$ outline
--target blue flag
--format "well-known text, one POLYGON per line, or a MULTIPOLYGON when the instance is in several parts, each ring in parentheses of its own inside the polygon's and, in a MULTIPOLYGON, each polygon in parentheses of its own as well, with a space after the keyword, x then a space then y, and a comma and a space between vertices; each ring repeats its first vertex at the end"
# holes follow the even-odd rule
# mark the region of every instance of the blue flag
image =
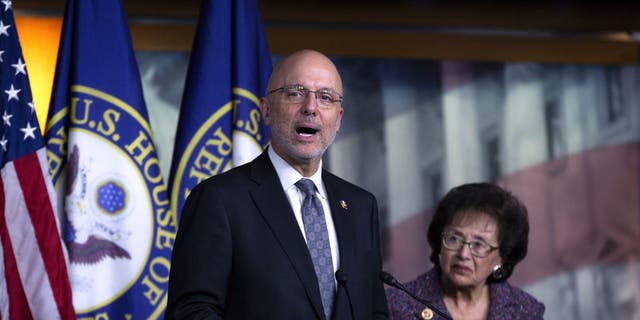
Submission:
POLYGON ((79 318, 130 319, 161 318, 165 308, 171 249, 177 225, 168 211, 169 201, 152 138, 138 70, 133 51, 126 18, 120 1, 88 0, 69 0, 66 6, 51 103, 45 136, 49 166, 65 221, 64 240, 68 249, 70 262, 69 275, 72 287, 74 307, 79 318))
POLYGON ((178 216, 188 194, 195 185, 207 178, 249 161, 258 155, 268 143, 270 131, 263 123, 259 107, 259 97, 265 93, 271 70, 271 61, 255 0, 203 0, 182 101, 170 176, 171 210, 178 216))

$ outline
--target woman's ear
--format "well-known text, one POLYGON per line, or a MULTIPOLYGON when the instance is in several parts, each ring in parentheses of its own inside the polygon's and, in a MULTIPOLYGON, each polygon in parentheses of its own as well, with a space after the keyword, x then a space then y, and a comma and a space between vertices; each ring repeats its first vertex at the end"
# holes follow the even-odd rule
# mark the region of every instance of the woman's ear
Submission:
POLYGON ((492 277, 496 280, 497 280, 501 279, 504 275, 502 265, 500 264, 496 264, 493 269, 492 273, 492 277))

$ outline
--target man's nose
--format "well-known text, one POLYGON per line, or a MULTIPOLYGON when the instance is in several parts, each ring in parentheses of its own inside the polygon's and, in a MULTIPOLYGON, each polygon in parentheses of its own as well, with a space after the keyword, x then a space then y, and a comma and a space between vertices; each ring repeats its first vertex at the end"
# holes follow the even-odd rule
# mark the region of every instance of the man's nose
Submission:
POLYGON ((315 92, 308 92, 308 93, 303 102, 302 106, 303 112, 309 114, 313 114, 317 111, 318 107, 317 97, 315 92))

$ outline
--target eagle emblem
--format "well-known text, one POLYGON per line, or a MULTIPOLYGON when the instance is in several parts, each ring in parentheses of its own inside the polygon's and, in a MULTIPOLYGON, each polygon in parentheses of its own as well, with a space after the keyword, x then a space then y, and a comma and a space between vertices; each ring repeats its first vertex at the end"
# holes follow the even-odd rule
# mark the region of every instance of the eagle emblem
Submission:
MULTIPOLYGON (((131 259, 129 252, 114 241, 122 237, 122 232, 107 225, 97 220, 87 209, 83 199, 87 192, 87 185, 85 179, 85 173, 80 166, 80 151, 77 145, 74 145, 68 161, 67 172, 68 183, 65 190, 67 202, 67 206, 72 206, 73 212, 67 214, 65 226, 65 244, 69 253, 70 262, 80 264, 96 264, 105 259, 131 259), (79 195, 74 194, 77 188, 79 195)), ((126 191, 117 182, 107 181, 99 186, 95 191, 98 205, 105 214, 117 214, 124 207, 126 199, 126 191)))

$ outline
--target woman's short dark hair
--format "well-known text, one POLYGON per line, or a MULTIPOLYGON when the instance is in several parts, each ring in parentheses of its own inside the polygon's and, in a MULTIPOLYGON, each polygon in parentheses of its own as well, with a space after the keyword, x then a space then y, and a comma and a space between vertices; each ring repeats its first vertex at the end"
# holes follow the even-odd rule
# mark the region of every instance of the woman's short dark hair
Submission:
POLYGON ((516 264, 523 260, 527 253, 529 227, 527 209, 514 195, 498 186, 490 183, 469 183, 451 189, 439 202, 435 213, 428 228, 427 238, 432 251, 430 259, 435 265, 439 266, 439 255, 441 251, 441 236, 445 227, 451 224, 456 216, 471 211, 479 211, 487 214, 497 221, 498 229, 499 253, 502 259, 502 276, 497 279, 492 274, 487 281, 491 282, 504 281, 510 277, 516 264))

